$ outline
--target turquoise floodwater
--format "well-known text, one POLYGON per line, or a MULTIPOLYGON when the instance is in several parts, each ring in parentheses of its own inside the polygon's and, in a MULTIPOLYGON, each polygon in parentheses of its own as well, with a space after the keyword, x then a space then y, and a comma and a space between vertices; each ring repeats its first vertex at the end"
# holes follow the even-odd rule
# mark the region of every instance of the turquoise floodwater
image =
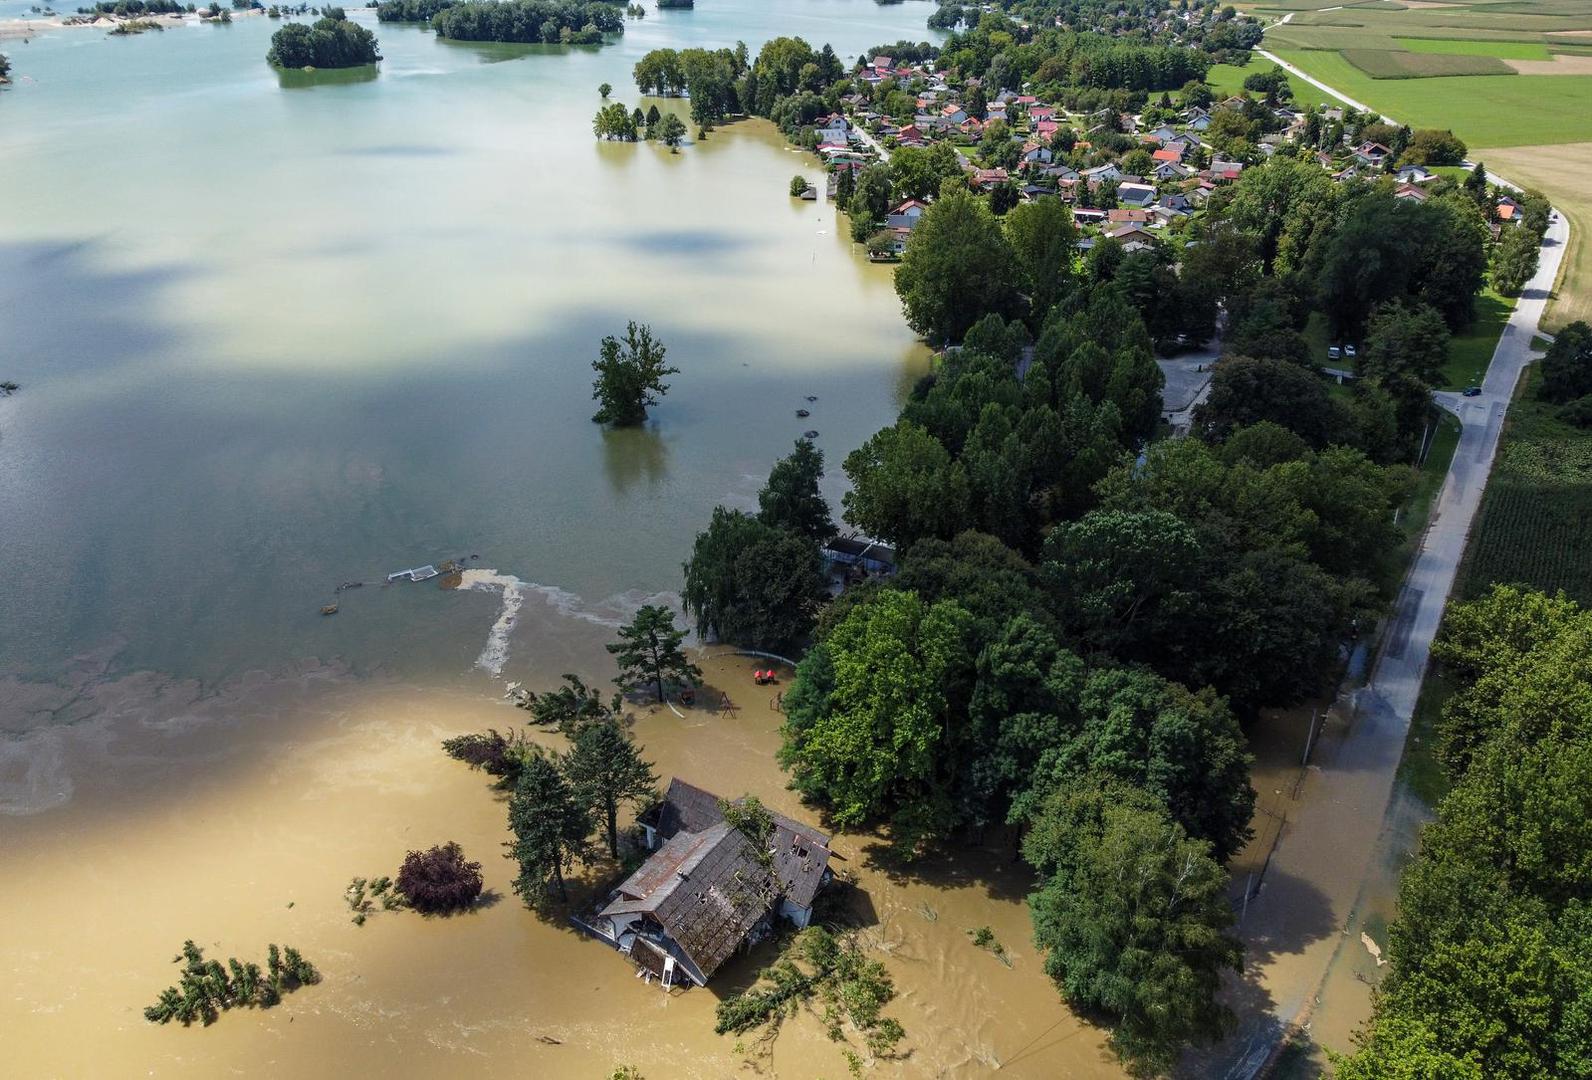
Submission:
MULTIPOLYGON (((748 505, 772 461, 806 428, 818 428, 838 501, 841 458, 891 417, 923 354, 902 321, 886 268, 869 266, 837 231, 832 209, 787 198, 790 175, 820 173, 762 122, 735 124, 674 156, 656 145, 599 145, 589 130, 602 81, 633 105, 632 65, 647 50, 802 35, 849 58, 876 44, 926 37, 927 3, 880 6, 869 0, 703 0, 694 11, 653 12, 604 49, 446 44, 422 28, 375 24, 386 59, 376 72, 283 78, 263 63, 273 23, 260 16, 115 40, 96 29, 61 29, 0 43, 13 60, 15 87, 0 94, 0 377, 23 385, 0 411, 0 673, 55 680, 76 653, 115 648, 114 672, 149 670, 207 681, 316 656, 420 678, 468 678, 500 602, 490 593, 450 596, 422 586, 349 592, 336 619, 318 615, 336 583, 460 555, 553 590, 569 610, 619 612, 643 596, 676 589, 690 540, 715 504, 748 505), (631 319, 650 323, 682 370, 647 430, 611 434, 590 423, 589 366, 599 339, 631 319)), ((541 641, 516 639, 506 677, 532 673, 541 641)), ((3 0, 0 18, 22 16, 28 5, 3 0)))

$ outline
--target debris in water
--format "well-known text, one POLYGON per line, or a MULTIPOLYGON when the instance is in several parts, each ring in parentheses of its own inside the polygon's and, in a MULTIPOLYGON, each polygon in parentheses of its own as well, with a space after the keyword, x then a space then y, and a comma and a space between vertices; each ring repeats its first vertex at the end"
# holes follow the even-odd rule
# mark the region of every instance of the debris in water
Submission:
POLYGON ((807 395, 805 399, 807 401, 810 403, 816 402, 818 399, 816 395, 807 395))
POLYGON ((336 591, 339 592, 362 587, 364 583, 361 581, 347 581, 338 585, 336 591))
POLYGON ((810 429, 803 433, 805 438, 812 439, 819 436, 819 431, 810 429))
POLYGON ((401 580, 408 580, 414 582, 420 582, 439 576, 439 571, 433 566, 429 564, 424 566, 387 574, 387 581, 391 583, 401 580))
POLYGON ((1384 966, 1387 962, 1382 955, 1382 950, 1366 931, 1361 933, 1361 941, 1365 948, 1375 961, 1377 967, 1384 966))
POLYGON ((800 418, 804 418, 811 415, 809 410, 805 409, 797 409, 795 415, 800 418))
POLYGON ((562 1041, 547 1035, 537 1035, 537 1041, 549 1045, 562 1045, 562 1041))
POLYGON ((320 612, 322 616, 329 616, 334 615, 338 612, 339 608, 338 604, 332 604, 321 607, 320 612))

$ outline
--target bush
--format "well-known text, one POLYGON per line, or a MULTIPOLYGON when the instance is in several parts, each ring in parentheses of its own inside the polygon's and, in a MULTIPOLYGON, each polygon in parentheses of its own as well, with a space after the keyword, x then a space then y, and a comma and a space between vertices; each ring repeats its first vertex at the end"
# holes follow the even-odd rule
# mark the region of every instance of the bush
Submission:
POLYGON ((466 861, 461 847, 455 841, 423 851, 409 851, 397 876, 397 889, 414 909, 425 914, 448 914, 471 907, 480 897, 483 886, 480 863, 466 861))

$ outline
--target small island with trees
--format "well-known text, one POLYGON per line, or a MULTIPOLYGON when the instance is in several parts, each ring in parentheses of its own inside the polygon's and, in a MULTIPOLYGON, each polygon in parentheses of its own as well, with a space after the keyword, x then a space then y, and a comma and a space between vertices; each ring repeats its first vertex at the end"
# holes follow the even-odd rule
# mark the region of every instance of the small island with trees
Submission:
POLYGON ((375 34, 349 20, 341 7, 324 8, 322 17, 311 26, 295 22, 284 25, 273 34, 266 61, 274 67, 282 69, 329 69, 358 67, 376 63, 382 59, 375 34))
MULTIPOLYGON (((459 3, 443 5, 430 18, 438 37, 464 41, 487 41, 535 44, 602 45, 606 36, 623 34, 623 15, 614 5, 600 2, 575 3, 570 0, 465 0, 459 3)), ((400 0, 422 6, 436 0, 400 0)))

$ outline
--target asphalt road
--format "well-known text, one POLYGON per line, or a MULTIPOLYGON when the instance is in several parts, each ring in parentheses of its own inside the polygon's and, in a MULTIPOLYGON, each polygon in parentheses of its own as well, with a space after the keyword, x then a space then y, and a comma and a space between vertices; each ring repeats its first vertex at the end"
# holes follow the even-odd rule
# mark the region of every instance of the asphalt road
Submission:
POLYGON ((1330 741, 1323 741, 1298 809, 1284 829, 1256 897, 1249 904, 1241 931, 1251 963, 1236 1000, 1241 1016, 1240 1031, 1200 1067, 1201 1073, 1240 1080, 1258 1075, 1290 1026, 1307 1023, 1315 999, 1343 948, 1361 948, 1346 932, 1371 870, 1372 854, 1388 814, 1397 768, 1436 634, 1498 446, 1503 419, 1524 366, 1538 356, 1530 348, 1559 269, 1569 231, 1561 215, 1556 215, 1545 238, 1538 269, 1504 328, 1477 398, 1438 392, 1436 403, 1459 416, 1461 436, 1427 531, 1401 592, 1368 685, 1359 695, 1355 719, 1330 741))

